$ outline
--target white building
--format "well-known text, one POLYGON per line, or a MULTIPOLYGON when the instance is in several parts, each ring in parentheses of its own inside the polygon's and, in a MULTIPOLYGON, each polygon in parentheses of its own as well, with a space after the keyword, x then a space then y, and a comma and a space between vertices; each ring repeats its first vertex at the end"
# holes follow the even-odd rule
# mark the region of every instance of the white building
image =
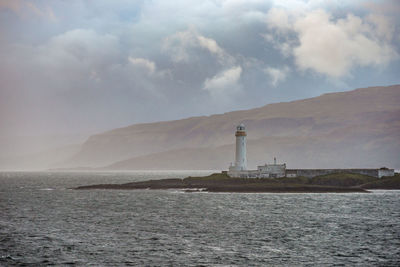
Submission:
POLYGON ((259 173, 259 176, 257 177, 264 178, 274 178, 285 177, 286 175, 286 165, 285 163, 281 164, 277 164, 276 162, 276 158, 274 158, 274 163, 272 164, 266 164, 262 166, 258 166, 257 169, 259 173))

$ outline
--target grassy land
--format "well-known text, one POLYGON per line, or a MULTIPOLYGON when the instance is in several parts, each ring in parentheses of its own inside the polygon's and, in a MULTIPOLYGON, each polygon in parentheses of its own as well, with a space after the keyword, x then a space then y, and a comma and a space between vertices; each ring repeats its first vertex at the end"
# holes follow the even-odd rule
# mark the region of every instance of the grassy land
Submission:
POLYGON ((215 173, 208 176, 202 177, 188 177, 183 180, 189 182, 199 181, 210 182, 215 181, 219 181, 247 183, 272 183, 295 184, 301 184, 329 186, 355 186, 373 182, 380 179, 369 176, 359 174, 343 173, 332 174, 317 176, 312 178, 302 177, 286 178, 288 177, 278 178, 230 178, 227 174, 223 173, 215 173))
POLYGON ((186 178, 183 179, 187 181, 196 180, 205 180, 203 181, 212 180, 218 180, 231 179, 235 179, 230 177, 225 173, 214 173, 208 176, 200 177, 192 177, 190 176, 186 178))
POLYGON ((376 181, 380 179, 373 177, 369 176, 360 174, 346 173, 334 173, 336 174, 332 174, 317 176, 310 179, 310 183, 312 184, 321 185, 342 186, 346 187, 351 186, 357 186, 368 183, 376 181))
POLYGON ((231 178, 225 173, 215 173, 208 176, 202 177, 188 177, 184 179, 166 179, 145 181, 122 184, 107 184, 83 186, 74 189, 147 189, 182 189, 191 192, 201 189, 206 191, 215 192, 312 192, 316 193, 325 192, 368 192, 364 189, 400 189, 400 176, 398 173, 393 177, 385 177, 380 179, 359 174, 343 173, 324 175, 311 178, 304 177, 286 178, 231 178))
POLYGON ((318 176, 311 178, 304 177, 286 178, 288 177, 280 178, 253 178, 249 179, 243 178, 232 178, 224 173, 216 173, 203 177, 189 177, 182 180, 189 184, 225 184, 238 185, 238 184, 250 186, 252 184, 261 184, 265 185, 267 184, 271 187, 277 187, 282 186, 286 187, 315 186, 346 187, 370 189, 400 189, 400 174, 397 174, 393 177, 386 177, 378 178, 360 174, 346 173, 337 173, 318 176))
POLYGON ((395 174, 395 176, 391 177, 382 177, 381 179, 367 183, 364 184, 360 186, 361 188, 368 189, 400 189, 400 174, 395 174))
MULTIPOLYGON (((327 175, 311 178, 302 177, 290 178, 231 178, 225 173, 217 173, 203 177, 188 177, 184 179, 166 179, 145 181, 122 184, 108 184, 84 186, 75 189, 182 189, 191 192, 201 189, 206 191, 215 192, 313 192, 317 193, 324 192, 366 192, 364 188, 374 188, 376 182, 380 181, 379 179, 362 175, 344 173, 327 175), (367 184, 373 187, 361 187, 367 184)), ((387 180, 387 183, 381 186, 390 186, 395 187, 399 184, 397 181, 387 180)))

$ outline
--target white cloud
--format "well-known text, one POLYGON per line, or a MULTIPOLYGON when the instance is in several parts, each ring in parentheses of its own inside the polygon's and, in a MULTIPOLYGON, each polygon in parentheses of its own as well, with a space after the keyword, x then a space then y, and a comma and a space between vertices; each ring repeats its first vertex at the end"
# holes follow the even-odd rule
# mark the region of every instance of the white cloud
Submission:
POLYGON ((129 57, 128 59, 130 63, 134 65, 145 69, 151 74, 152 74, 155 72, 156 68, 156 66, 154 62, 144 58, 137 58, 129 57))
POLYGON ((269 2, 262 0, 223 0, 221 2, 222 16, 227 17, 236 21, 247 22, 257 21, 261 21, 265 20, 265 13, 262 11, 269 7, 269 2))
POLYGON ((202 47, 206 49, 212 53, 217 55, 221 57, 223 57, 225 52, 223 51, 225 50, 221 49, 215 40, 199 35, 197 35, 196 38, 200 47, 202 47))
POLYGON ((115 60, 119 53, 119 41, 116 36, 109 34, 101 34, 89 29, 75 29, 56 36, 50 39, 48 43, 46 43, 40 47, 43 53, 56 57, 64 56, 72 58, 77 61, 84 62, 90 64, 101 65, 105 65, 115 60))
POLYGON ((330 14, 323 10, 316 10, 305 12, 301 15, 292 16, 292 22, 288 24, 290 20, 291 13, 287 12, 289 19, 288 21, 283 13, 287 11, 283 10, 278 11, 273 11, 269 22, 269 26, 277 30, 276 34, 284 41, 280 48, 272 35, 264 35, 265 39, 275 45, 286 57, 290 54, 294 56, 295 62, 298 67, 303 70, 308 69, 334 77, 338 77, 346 75, 356 66, 384 65, 399 56, 390 43, 393 33, 393 29, 383 16, 369 16, 366 20, 351 14, 345 18, 334 21, 330 14), (282 33, 282 29, 292 32, 290 34, 282 33), (293 32, 296 39, 293 41, 293 32), (281 18, 275 14, 280 14, 281 18))
POLYGON ((367 0, 354 0, 350 1, 346 0, 271 0, 273 7, 283 8, 288 10, 292 10, 297 12, 300 11, 305 11, 320 8, 338 7, 345 8, 351 6, 358 6, 367 0))
POLYGON ((221 64, 232 64, 234 61, 233 57, 224 51, 217 43, 214 39, 206 37, 198 33, 193 27, 185 31, 178 32, 165 38, 163 44, 163 49, 171 54, 173 61, 178 62, 187 62, 191 59, 191 54, 190 49, 197 48, 203 49, 216 56, 221 64))
MULTIPOLYGON (((12 105, 17 114, 21 108, 29 117, 37 105, 44 113, 55 116, 56 110, 82 121, 78 115, 91 110, 116 115, 112 121, 124 124, 140 121, 171 119, 183 116, 206 114, 263 105, 267 101, 286 100, 334 90, 341 86, 331 85, 339 79, 331 78, 327 84, 324 76, 307 76, 309 71, 299 80, 291 71, 297 69, 316 71, 335 78, 351 71, 351 79, 345 79, 350 84, 344 88, 354 87, 361 82, 377 84, 396 83, 396 64, 391 64, 387 70, 379 75, 371 75, 375 70, 369 68, 360 72, 354 71, 358 65, 366 66, 383 65, 392 60, 394 44, 399 49, 397 10, 390 6, 380 13, 378 9, 372 12, 359 5, 344 9, 342 4, 336 5, 339 1, 348 6, 345 0, 308 1, 280 0, 215 0, 210 1, 176 0, 132 1, 128 0, 108 1, 62 1, 0 0, 0 12, 4 16, 0 37, 0 73, 2 101, 0 106, 12 105), (265 82, 286 88, 280 95, 266 100, 261 97, 265 92, 265 82), (315 7, 325 8, 328 19, 310 23, 315 7), (57 24, 51 23, 44 16, 48 5, 58 17, 57 24), (309 85, 311 80, 315 86, 312 92, 291 91, 294 83, 300 88, 309 85), (261 33, 278 51, 264 44, 260 37, 261 33), (154 111, 154 104, 166 111, 161 114, 154 111), (223 108, 219 100, 231 99, 223 108), (346 17, 344 12, 354 12, 359 15, 346 17), (265 22, 274 29, 267 32, 265 22), (284 65, 290 66, 290 71, 286 73, 284 65), (329 9, 335 12, 330 18, 329 9), (28 98, 31 106, 24 103, 28 98), (332 37, 332 42, 326 42, 332 37)), ((20 120, 21 127, 25 127, 24 120, 20 120)), ((55 118, 55 122, 64 120, 55 118)), ((34 123, 38 121, 25 119, 34 123)))
POLYGON ((266 33, 265 34, 261 34, 265 41, 271 44, 272 44, 273 48, 280 51, 280 52, 284 57, 288 57, 292 55, 292 47, 295 43, 294 41, 286 38, 278 38, 272 34, 266 33))
POLYGON ((394 25, 388 18, 382 15, 378 14, 369 14, 371 15, 367 16, 367 21, 368 21, 374 26, 372 30, 375 31, 376 34, 379 38, 383 38, 387 40, 392 40, 393 36, 395 30, 394 25))
POLYGON ((384 1, 366 1, 362 3, 363 7, 367 8, 370 13, 376 13, 389 14, 394 15, 396 18, 400 12, 400 2, 397 0, 386 0, 384 1))
POLYGON ((274 87, 278 85, 278 83, 282 82, 286 79, 287 75, 289 72, 289 68, 286 66, 280 69, 278 68, 269 67, 265 68, 264 71, 271 79, 271 83, 274 87))
POLYGON ((266 21, 269 27, 278 29, 278 30, 282 31, 286 31, 291 29, 292 27, 291 23, 289 21, 289 16, 288 11, 278 8, 271 8, 268 12, 266 21))
POLYGON ((92 30, 84 29, 75 29, 53 37, 47 42, 39 46, 31 47, 31 58, 27 64, 42 70, 47 70, 39 74, 41 78, 37 77, 34 80, 40 80, 55 90, 61 88, 77 81, 84 81, 89 80, 98 82, 113 64, 116 64, 120 55, 120 46, 118 38, 110 34, 100 34, 92 30))
POLYGON ((265 2, 264 0, 223 0, 221 4, 223 9, 224 9, 228 12, 230 12, 240 10, 246 10, 251 9, 266 3, 265 2))
POLYGON ((221 72, 216 75, 213 78, 205 80, 203 89, 209 91, 212 97, 219 100, 229 99, 241 90, 240 89, 239 80, 242 72, 242 68, 240 66, 236 66, 221 72))

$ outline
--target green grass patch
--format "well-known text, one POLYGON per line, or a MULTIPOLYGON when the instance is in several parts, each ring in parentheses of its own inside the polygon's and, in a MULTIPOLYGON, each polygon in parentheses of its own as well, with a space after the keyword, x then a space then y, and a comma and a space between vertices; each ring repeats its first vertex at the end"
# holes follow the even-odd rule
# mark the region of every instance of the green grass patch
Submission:
POLYGON ((366 175, 350 173, 337 173, 318 176, 312 178, 302 177, 296 177, 290 178, 286 177, 280 178, 232 178, 228 176, 226 172, 221 173, 216 173, 202 177, 187 177, 182 180, 184 184, 195 186, 196 185, 221 185, 228 187, 241 185, 254 186, 285 187, 319 186, 328 187, 360 187, 368 189, 400 189, 400 174, 397 174, 393 177, 384 177, 380 179, 366 175))
POLYGON ((193 180, 200 181, 207 181, 218 180, 231 179, 235 179, 237 178, 233 178, 229 177, 226 173, 214 173, 208 176, 200 177, 193 177, 189 176, 189 177, 182 179, 185 181, 195 181, 193 180))
POLYGON ((318 176, 314 177, 310 179, 310 184, 318 185, 333 186, 340 186, 344 187, 353 186, 357 186, 378 180, 378 178, 360 174, 348 173, 333 173, 335 174, 330 174, 318 176))
POLYGON ((381 179, 371 182, 361 185, 362 188, 369 189, 392 189, 399 190, 400 188, 400 174, 395 174, 395 176, 389 177, 382 177, 381 179))

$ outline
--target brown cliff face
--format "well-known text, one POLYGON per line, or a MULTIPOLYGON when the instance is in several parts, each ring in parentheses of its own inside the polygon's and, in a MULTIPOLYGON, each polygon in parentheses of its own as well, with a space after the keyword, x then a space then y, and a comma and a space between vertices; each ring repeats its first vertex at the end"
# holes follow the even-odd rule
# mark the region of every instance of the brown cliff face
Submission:
POLYGON ((248 153, 249 167, 254 167, 276 156, 294 168, 301 167, 380 167, 384 165, 400 169, 400 85, 384 87, 372 87, 346 92, 326 94, 318 97, 290 102, 271 104, 255 109, 239 111, 205 117, 195 117, 181 120, 143 124, 138 124, 92 136, 83 144, 81 151, 63 165, 68 167, 79 166, 107 166, 112 169, 225 169, 234 156, 234 133, 236 125, 242 122, 246 125, 248 140, 248 153))

